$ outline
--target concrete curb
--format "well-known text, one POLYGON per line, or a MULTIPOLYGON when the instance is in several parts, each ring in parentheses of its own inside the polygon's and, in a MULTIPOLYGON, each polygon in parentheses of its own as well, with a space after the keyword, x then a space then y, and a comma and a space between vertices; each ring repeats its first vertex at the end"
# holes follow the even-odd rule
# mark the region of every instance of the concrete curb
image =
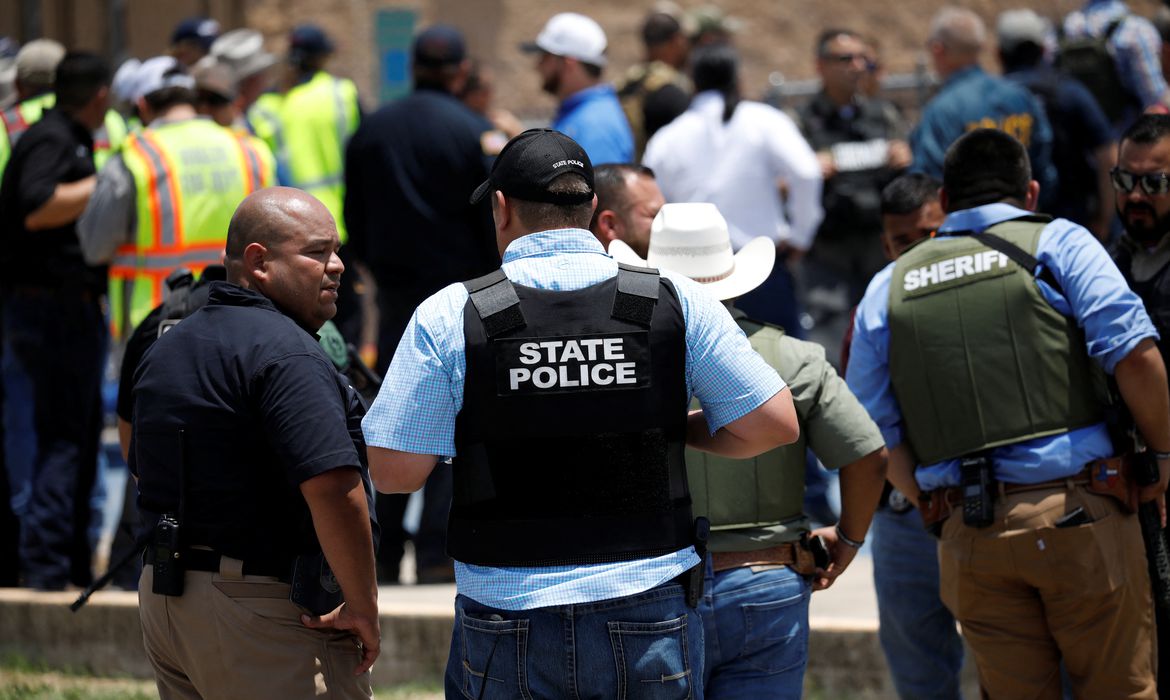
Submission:
MULTIPOLYGON (((149 679, 153 675, 144 651, 138 615, 136 593, 115 591, 96 593, 86 606, 75 614, 67 608, 77 595, 73 593, 40 593, 22 589, 0 589, 0 655, 15 655, 49 667, 82 671, 101 676, 126 676, 149 679)), ((408 681, 423 681, 441 678, 449 648, 453 614, 452 603, 439 603, 444 594, 429 587, 398 587, 390 600, 380 606, 384 649, 372 675, 375 687, 385 688, 408 681)), ((811 618, 810 658, 805 687, 823 698, 869 700, 895 698, 878 641, 876 620, 815 617, 811 618)), ((964 688, 973 691, 971 673, 967 673, 964 688)))

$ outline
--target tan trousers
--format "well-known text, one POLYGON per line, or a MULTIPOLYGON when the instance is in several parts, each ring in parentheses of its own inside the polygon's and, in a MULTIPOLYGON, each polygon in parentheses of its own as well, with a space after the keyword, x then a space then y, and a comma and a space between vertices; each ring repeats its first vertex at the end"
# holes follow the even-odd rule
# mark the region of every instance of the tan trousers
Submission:
POLYGON ((996 506, 996 522, 985 530, 966 527, 958 510, 945 522, 939 547, 941 599, 959 621, 973 651, 986 698, 1060 700, 1059 662, 1063 656, 1077 699, 1098 700, 1128 698, 1156 700, 1156 661, 1152 597, 1138 518, 1123 513, 1113 499, 1088 493, 1083 486, 1001 495, 996 506), (1054 528, 1054 522, 1080 505, 1094 522, 1074 527, 1054 528))
POLYGON ((362 655, 355 638, 348 634, 304 628, 300 620, 301 610, 288 600, 289 585, 267 576, 241 576, 238 561, 226 559, 219 573, 191 571, 186 573, 184 594, 178 598, 152 594, 153 566, 145 566, 140 581, 139 601, 145 648, 154 670, 161 700, 182 699, 296 700, 300 698, 371 698, 370 673, 353 676, 362 655))

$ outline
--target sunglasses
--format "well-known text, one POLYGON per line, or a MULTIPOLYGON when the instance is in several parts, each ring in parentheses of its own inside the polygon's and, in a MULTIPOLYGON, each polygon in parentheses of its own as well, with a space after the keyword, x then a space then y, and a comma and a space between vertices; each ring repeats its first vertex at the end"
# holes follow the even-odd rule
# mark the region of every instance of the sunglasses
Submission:
POLYGON ((846 53, 842 54, 828 54, 822 55, 825 61, 845 64, 848 63, 852 63, 860 58, 863 62, 866 58, 863 54, 851 53, 846 53))
POLYGON ((1163 172, 1137 174, 1115 167, 1110 172, 1111 181, 1115 190, 1125 193, 1131 193, 1138 185, 1147 195, 1154 196, 1164 195, 1170 192, 1170 175, 1163 172))

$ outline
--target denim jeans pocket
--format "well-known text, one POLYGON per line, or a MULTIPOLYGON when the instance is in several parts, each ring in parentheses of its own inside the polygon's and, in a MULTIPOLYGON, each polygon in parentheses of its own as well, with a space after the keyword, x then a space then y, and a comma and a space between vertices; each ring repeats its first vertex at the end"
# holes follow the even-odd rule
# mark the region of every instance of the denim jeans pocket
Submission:
POLYGON ((508 620, 500 619, 496 616, 484 617, 463 612, 461 616, 462 646, 461 661, 463 679, 462 692, 468 698, 476 700, 480 698, 531 698, 527 685, 526 662, 529 621, 525 619, 508 620))
POLYGON ((743 604, 744 628, 743 661, 759 671, 770 674, 785 672, 806 662, 808 636, 807 617, 803 612, 806 608, 800 605, 806 594, 803 593, 778 600, 761 603, 743 604))
POLYGON ((676 618, 659 622, 631 622, 611 621, 607 623, 616 665, 619 698, 685 699, 693 696, 692 670, 690 666, 687 633, 688 618, 685 614, 676 618))

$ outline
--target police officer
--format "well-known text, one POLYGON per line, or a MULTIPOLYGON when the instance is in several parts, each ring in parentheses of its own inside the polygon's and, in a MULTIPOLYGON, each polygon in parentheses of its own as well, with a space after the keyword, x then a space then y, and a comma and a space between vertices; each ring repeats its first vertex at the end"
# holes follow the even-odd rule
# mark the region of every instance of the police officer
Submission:
POLYGON ((286 188, 269 188, 246 198, 231 220, 226 251, 228 281, 211 283, 208 304, 163 335, 142 361, 135 377, 130 468, 139 478, 139 505, 148 522, 158 522, 140 582, 140 612, 147 652, 162 696, 292 698, 322 693, 345 698, 370 698, 369 668, 379 653, 379 628, 369 512, 372 498, 358 426, 362 410, 353 389, 339 376, 313 335, 335 312, 342 263, 338 257, 339 240, 327 208, 307 194, 286 188))
POLYGON ((956 7, 943 7, 932 20, 927 46, 932 65, 942 84, 940 90, 924 109, 919 123, 909 136, 914 170, 941 178, 945 152, 952 142, 967 131, 983 127, 1000 129, 1016 138, 1027 147, 1035 177, 1042 186, 1041 192, 1055 192, 1056 175, 1051 166, 1051 150, 1052 134, 1049 122, 1038 100, 1023 87, 986 73, 980 66, 979 57, 986 42, 986 28, 981 18, 970 10, 956 7))
MULTIPOLYGON (((1111 250, 1114 259, 1129 285, 1141 298, 1160 336, 1158 344, 1164 361, 1168 356, 1165 342, 1170 336, 1170 245, 1170 151, 1170 115, 1143 115, 1126 130, 1120 142, 1118 165, 1112 174, 1116 209, 1126 230, 1111 250)), ((1159 652, 1164 655, 1170 648, 1170 621, 1166 620, 1165 612, 1159 605, 1157 622, 1159 652)), ((1159 687, 1170 696, 1170 663, 1159 664, 1159 687)))
POLYGON ((1077 224, 1030 215, 1039 194, 1022 144, 999 130, 977 129, 958 140, 947 152, 940 200, 948 215, 937 236, 912 247, 874 279, 858 310, 847 380, 891 445, 890 478, 941 530, 939 592, 961 625, 975 655, 982 686, 990 697, 1059 697, 1061 659, 1066 664, 1076 697, 1155 698, 1152 606, 1140 527, 1128 504, 1101 492, 1114 486, 1124 498, 1125 470, 1120 468, 1104 424, 1103 371, 1114 374, 1120 393, 1160 467, 1160 480, 1139 492, 1143 502, 1161 497, 1170 471, 1170 398, 1154 325, 1092 234, 1077 224))
POLYGON ((252 143, 207 119, 197 117, 194 79, 179 68, 173 57, 150 58, 138 69, 136 82, 137 108, 148 128, 129 137, 123 151, 101 170, 94 196, 77 226, 84 254, 91 264, 110 263, 110 317, 115 338, 124 339, 162 299, 164 278, 181 265, 197 272, 209 264, 219 263, 231 212, 247 194, 273 183, 272 163, 252 143))
POLYGON ((348 239, 342 216, 344 155, 347 142, 357 127, 362 115, 356 87, 351 80, 332 75, 324 69, 335 49, 334 43, 319 26, 303 23, 290 32, 286 71, 280 91, 261 95, 249 111, 249 119, 257 136, 266 141, 276 157, 280 184, 305 190, 324 203, 336 219, 343 244, 348 239))
MULTIPOLYGON (((786 336, 782 329, 752 320, 733 306, 733 300, 765 281, 776 258, 770 239, 761 236, 732 256, 727 224, 714 205, 707 203, 666 204, 655 218, 650 241, 650 264, 665 270, 684 271, 726 304, 753 348, 786 379, 793 394, 801 435, 797 441, 745 461, 687 450, 688 479, 697 514, 709 517, 712 527, 705 593, 701 608, 705 634, 704 688, 707 699, 735 697, 801 698, 807 657, 809 593, 829 587, 851 562, 862 543, 884 482, 885 451, 881 433, 827 361, 822 346, 786 336), (809 447, 829 469, 841 469, 842 513, 839 524, 812 532, 828 542, 829 560, 818 562, 809 541, 810 519, 802 512, 806 451, 809 447)), ((641 261, 620 239, 610 244, 610 252, 618 261, 641 261)))
POLYGON ((476 697, 489 677, 496 693, 542 697, 636 693, 651 682, 675 695, 701 697, 702 624, 674 580, 700 564, 686 484, 683 444, 745 458, 797 438, 789 391, 750 346, 717 302, 685 277, 641 268, 620 268, 586 229, 594 207, 592 165, 581 146, 557 131, 532 129, 511 140, 472 199, 491 198, 503 269, 476 280, 447 287, 421 304, 399 346, 382 391, 364 422, 375 481, 381 491, 412 491, 423 483, 442 455, 452 455, 455 485, 448 540, 457 575, 456 619, 446 679, 447 694, 476 697), (685 407, 692 389, 705 408, 686 416, 685 407))
POLYGON ((881 227, 879 205, 881 188, 910 163, 910 149, 905 141, 904 125, 896 107, 885 99, 865 97, 860 89, 867 62, 867 47, 859 34, 845 29, 826 29, 816 41, 816 63, 823 89, 799 111, 798 126, 811 147, 816 151, 824 179, 822 203, 825 214, 807 256, 802 261, 808 310, 816 325, 809 336, 826 347, 834 358, 849 320, 849 311, 860 299, 870 278, 884 265, 880 241, 881 227))

